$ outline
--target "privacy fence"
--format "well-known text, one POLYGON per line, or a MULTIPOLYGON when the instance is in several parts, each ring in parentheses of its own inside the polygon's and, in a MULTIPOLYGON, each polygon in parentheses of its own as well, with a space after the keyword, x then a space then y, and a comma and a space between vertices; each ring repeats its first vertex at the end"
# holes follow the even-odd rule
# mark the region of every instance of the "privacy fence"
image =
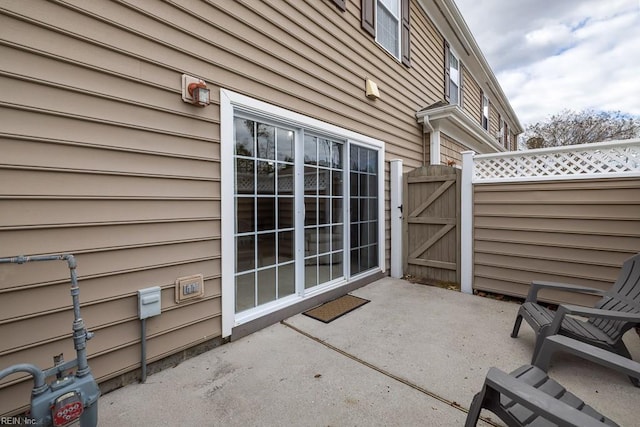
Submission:
MULTIPOLYGON (((623 260, 640 251, 640 139, 486 155, 476 155, 472 152, 463 153, 461 196, 461 285, 464 292, 471 293, 474 289, 521 297, 525 297, 531 280, 540 280, 577 283, 605 289, 615 280, 623 260)), ((545 292, 541 298, 555 303, 568 301, 568 294, 545 292)), ((590 296, 578 301, 571 295, 571 303, 592 304, 590 296)))

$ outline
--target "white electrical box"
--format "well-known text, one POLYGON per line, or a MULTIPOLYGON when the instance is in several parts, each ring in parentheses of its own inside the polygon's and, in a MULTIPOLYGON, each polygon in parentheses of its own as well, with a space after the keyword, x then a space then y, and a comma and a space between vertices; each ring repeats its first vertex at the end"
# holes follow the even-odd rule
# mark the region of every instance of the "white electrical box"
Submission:
POLYGON ((161 288, 158 286, 138 290, 138 305, 139 319, 144 319, 161 314, 161 288))

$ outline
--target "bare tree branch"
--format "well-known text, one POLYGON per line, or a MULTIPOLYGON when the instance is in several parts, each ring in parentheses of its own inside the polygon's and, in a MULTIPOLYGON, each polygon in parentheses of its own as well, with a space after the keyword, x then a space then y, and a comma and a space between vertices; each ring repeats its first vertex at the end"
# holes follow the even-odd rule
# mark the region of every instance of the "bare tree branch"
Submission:
POLYGON ((586 110, 579 112, 564 110, 543 121, 526 126, 524 137, 528 149, 591 143, 612 140, 627 139, 640 137, 640 118, 621 112, 586 110))

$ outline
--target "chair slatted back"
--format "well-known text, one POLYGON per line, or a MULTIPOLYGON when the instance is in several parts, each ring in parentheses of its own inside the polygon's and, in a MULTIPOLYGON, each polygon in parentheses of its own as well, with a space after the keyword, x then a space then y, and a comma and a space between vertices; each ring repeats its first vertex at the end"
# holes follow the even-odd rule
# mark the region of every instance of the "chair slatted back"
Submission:
MULTIPOLYGON (((624 262, 618 278, 610 290, 606 292, 604 296, 594 307, 601 309, 629 313, 640 313, 640 254, 637 254, 624 262)), ((628 322, 593 318, 588 321, 608 335, 611 339, 617 340, 630 328, 635 324, 628 322)))

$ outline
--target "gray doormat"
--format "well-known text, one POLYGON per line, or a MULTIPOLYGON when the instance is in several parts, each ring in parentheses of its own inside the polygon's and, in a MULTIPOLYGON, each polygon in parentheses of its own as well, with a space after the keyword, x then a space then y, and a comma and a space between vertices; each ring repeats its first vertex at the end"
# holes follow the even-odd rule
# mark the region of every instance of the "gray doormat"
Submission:
POLYGON ((346 295, 304 312, 302 313, 305 315, 325 323, 329 323, 334 320, 371 301, 351 295, 346 295))

